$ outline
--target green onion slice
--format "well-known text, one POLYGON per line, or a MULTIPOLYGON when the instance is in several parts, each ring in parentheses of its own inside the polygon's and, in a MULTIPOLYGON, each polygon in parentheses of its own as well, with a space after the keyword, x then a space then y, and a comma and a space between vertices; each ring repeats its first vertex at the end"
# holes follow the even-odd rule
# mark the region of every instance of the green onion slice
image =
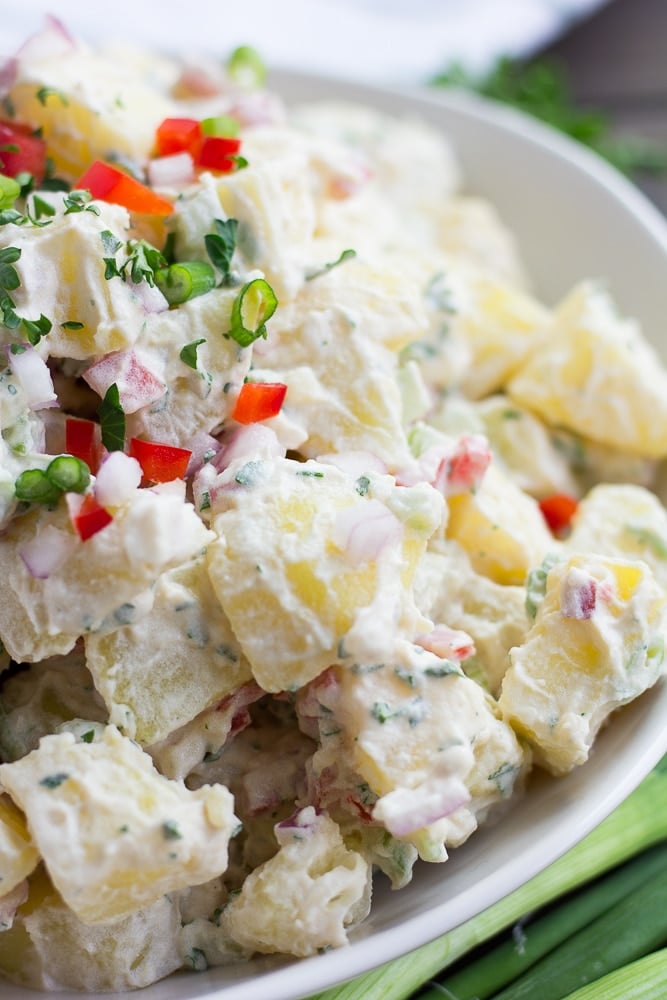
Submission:
POLYGON ((267 338, 266 323, 273 315, 279 302, 273 290, 266 280, 258 278, 245 284, 234 301, 231 316, 231 328, 228 335, 242 347, 248 346, 260 337, 267 338))
POLYGON ((177 305, 210 291, 215 285, 215 273, 212 267, 207 262, 199 261, 188 261, 172 264, 155 272, 155 283, 168 301, 170 305, 177 305))
POLYGON ((46 476, 52 485, 63 492, 71 492, 84 493, 90 484, 90 471, 88 465, 80 459, 71 455, 60 455, 53 459, 46 470, 46 476))
POLYGON ((55 485, 51 481, 43 469, 30 469, 22 472, 18 477, 15 483, 15 495, 18 500, 31 503, 44 503, 49 504, 57 502, 63 492, 55 485))
POLYGON ((242 45, 233 50, 227 61, 227 72, 232 81, 245 89, 260 89, 266 81, 267 71, 264 61, 256 49, 248 45, 242 45))
POLYGON ((220 115, 203 119, 200 124, 202 133, 207 136, 213 136, 234 137, 238 135, 240 128, 240 124, 238 120, 230 115, 220 115))

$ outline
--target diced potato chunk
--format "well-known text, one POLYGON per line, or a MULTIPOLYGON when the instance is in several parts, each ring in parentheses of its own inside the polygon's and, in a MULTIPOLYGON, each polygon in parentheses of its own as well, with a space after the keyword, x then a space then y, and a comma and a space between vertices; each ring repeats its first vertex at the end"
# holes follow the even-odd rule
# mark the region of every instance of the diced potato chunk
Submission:
POLYGON ((347 944, 346 926, 366 915, 369 903, 368 891, 370 872, 368 864, 361 855, 346 848, 337 825, 325 815, 317 815, 313 807, 308 807, 275 828, 280 847, 277 854, 252 872, 246 879, 239 894, 224 910, 221 920, 223 929, 244 948, 263 953, 284 953, 303 957, 315 954, 322 949, 347 944))
POLYGON ((87 664, 109 711, 109 720, 125 734, 145 746, 161 740, 250 679, 250 669, 211 586, 204 556, 200 554, 191 561, 160 576, 155 586, 153 609, 136 622, 106 633, 90 634, 85 639, 87 664))
POLYGON ((667 612, 667 599, 645 562, 582 554, 555 563, 546 576, 544 597, 537 609, 535 621, 524 642, 510 651, 511 664, 505 676, 499 701, 504 717, 533 748, 536 762, 555 774, 562 774, 585 762, 600 727, 614 710, 634 699, 657 681, 663 666, 667 612))
POLYGON ((159 775, 148 755, 111 725, 104 730, 101 740, 77 742, 71 732, 44 737, 37 749, 14 763, 0 765, 0 782, 23 811, 52 881, 67 904, 85 924, 104 924, 125 917, 158 901, 164 894, 212 879, 226 870, 229 838, 235 833, 237 825, 231 793, 223 786, 205 786, 195 791, 159 775))
POLYGON ((557 546, 534 499, 524 492, 492 463, 486 472, 479 489, 474 493, 461 494, 450 498, 447 537, 457 542, 465 549, 476 572, 489 577, 498 583, 519 585, 523 583, 530 568, 541 561, 545 554, 557 546))
POLYGON ((0 898, 8 894, 34 870, 39 860, 39 853, 32 840, 23 815, 7 794, 0 794, 0 898))
POLYGON ((0 972, 12 982, 35 990, 60 992, 66 990, 100 993, 130 990, 147 986, 176 970, 181 964, 178 945, 181 922, 177 897, 164 895, 150 905, 109 925, 86 925, 65 905, 41 867, 30 880, 28 900, 19 908, 12 928, 0 933, 0 972))
POLYGON ((536 412, 552 426, 562 426, 595 441, 635 455, 656 458, 667 455, 667 373, 653 349, 632 320, 620 320, 609 297, 597 286, 584 284, 575 288, 556 312, 553 336, 530 357, 510 382, 507 392, 519 403, 536 412))
POLYGON ((352 478, 333 466, 276 459, 233 464, 219 479, 213 502, 213 523, 219 538, 208 547, 209 571, 214 588, 260 686, 269 691, 293 690, 309 681, 340 656, 340 644, 362 611, 373 615, 380 635, 384 628, 390 637, 403 624, 415 621, 410 587, 415 567, 428 538, 439 525, 443 510, 442 498, 431 486, 396 487, 390 476, 352 478))

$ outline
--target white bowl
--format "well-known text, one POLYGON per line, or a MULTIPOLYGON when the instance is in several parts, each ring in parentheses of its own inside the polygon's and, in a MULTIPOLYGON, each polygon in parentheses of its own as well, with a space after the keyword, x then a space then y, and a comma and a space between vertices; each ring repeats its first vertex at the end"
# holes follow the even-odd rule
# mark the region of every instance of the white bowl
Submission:
MULTIPOLYGON (((277 74, 271 82, 290 102, 335 97, 367 103, 389 112, 418 114, 445 131, 458 154, 470 191, 491 199, 515 234, 539 295, 551 304, 582 277, 604 277, 623 312, 639 318, 649 339, 667 358, 667 224, 657 210, 616 171, 575 143, 515 112, 465 94, 437 91, 396 92, 322 78, 277 74)), ((662 683, 618 713, 599 737, 589 762, 563 779, 534 778, 527 794, 498 824, 480 830, 443 865, 418 865, 413 881, 404 889, 394 893, 379 879, 370 918, 352 935, 351 946, 301 961, 261 959, 243 966, 173 976, 140 992, 141 1000, 255 1000, 260 995, 276 1000, 296 1000, 364 972, 432 940, 499 900, 552 862, 599 824, 637 785, 667 750, 667 682, 662 683)), ((35 999, 36 993, 0 983, 0 1000, 35 999)), ((81 1000, 82 993, 59 993, 60 1000, 81 1000)))

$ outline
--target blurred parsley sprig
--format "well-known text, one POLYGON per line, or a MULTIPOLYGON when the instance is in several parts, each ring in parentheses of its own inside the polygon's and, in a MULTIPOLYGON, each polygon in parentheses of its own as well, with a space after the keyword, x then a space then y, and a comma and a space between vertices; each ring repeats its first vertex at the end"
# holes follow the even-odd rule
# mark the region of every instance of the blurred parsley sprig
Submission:
POLYGON ((618 137, 613 135, 610 120, 602 110, 580 107, 573 98, 565 70, 555 62, 543 60, 529 63, 502 57, 485 76, 476 77, 456 63, 430 81, 433 85, 459 87, 512 106, 541 120, 594 150, 625 174, 646 173, 659 174, 667 171, 667 148, 637 137, 618 137))

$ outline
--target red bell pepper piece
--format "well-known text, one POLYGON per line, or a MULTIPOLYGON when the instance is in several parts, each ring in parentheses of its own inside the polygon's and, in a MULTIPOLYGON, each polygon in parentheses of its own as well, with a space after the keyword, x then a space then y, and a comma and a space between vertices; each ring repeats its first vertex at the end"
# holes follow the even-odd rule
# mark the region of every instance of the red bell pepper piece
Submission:
POLYGON ((247 382, 243 385, 240 391, 231 415, 233 419, 242 424, 248 424, 271 418, 280 412, 288 387, 282 383, 247 382))
POLYGON ((34 177, 36 186, 40 185, 44 178, 46 171, 47 159, 46 144, 44 140, 35 134, 31 126, 22 123, 10 122, 3 119, 0 123, 0 173, 10 177, 15 177, 19 174, 25 172, 30 174, 34 177))
POLYGON ((172 203, 156 193, 149 187, 110 164, 98 160, 93 162, 75 185, 76 189, 89 190, 93 198, 124 206, 128 211, 150 215, 166 216, 173 212, 172 203))
POLYGON ((222 172, 229 172, 233 170, 235 165, 234 157, 239 153, 241 142, 238 138, 226 136, 203 136, 200 148, 195 160, 197 166, 222 172))
POLYGON ((189 450, 156 442, 147 441, 139 438, 131 438, 129 450, 130 456, 135 458, 141 466, 144 482, 161 483, 184 478, 192 452, 189 450))
POLYGON ((84 495, 83 501, 78 509, 72 516, 72 523, 80 538, 85 541, 108 525, 113 519, 112 515, 103 507, 99 504, 93 493, 84 495))
POLYGON ((552 533, 557 536, 565 534, 570 528, 572 519, 578 508, 578 503, 577 499, 567 494, 559 493, 546 497, 539 501, 539 507, 552 533))
POLYGON ((185 151, 190 152, 195 160, 198 153, 202 138, 201 126, 199 120, 188 118, 165 118, 156 131, 155 149, 158 156, 169 155, 185 151))
POLYGON ((91 420, 69 417, 65 420, 65 451, 86 463, 93 474, 97 474, 102 454, 101 429, 99 424, 91 420))

